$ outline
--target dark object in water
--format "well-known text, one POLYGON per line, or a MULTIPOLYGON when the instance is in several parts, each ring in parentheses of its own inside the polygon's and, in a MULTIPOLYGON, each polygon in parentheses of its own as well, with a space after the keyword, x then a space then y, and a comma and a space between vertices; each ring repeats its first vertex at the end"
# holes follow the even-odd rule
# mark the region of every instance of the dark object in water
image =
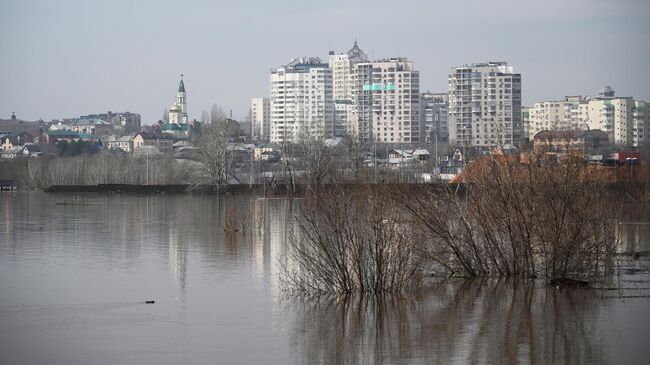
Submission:
POLYGON ((566 278, 554 278, 548 283, 552 286, 562 287, 583 288, 589 287, 589 282, 581 280, 572 279, 566 278))
POLYGON ((634 253, 633 258, 636 260, 638 260, 640 257, 641 256, 639 252, 635 252, 637 253, 634 253))
POLYGON ((145 304, 153 304, 156 302, 153 300, 149 300, 145 301, 145 304))

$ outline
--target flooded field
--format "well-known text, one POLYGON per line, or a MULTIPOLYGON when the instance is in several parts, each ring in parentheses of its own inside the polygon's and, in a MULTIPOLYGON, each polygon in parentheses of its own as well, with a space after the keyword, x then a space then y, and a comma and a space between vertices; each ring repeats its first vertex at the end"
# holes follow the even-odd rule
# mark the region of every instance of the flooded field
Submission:
POLYGON ((609 363, 644 364, 650 356, 650 267, 650 223, 629 221, 619 225, 622 252, 641 253, 640 257, 626 256, 621 261, 621 275, 599 284, 600 289, 568 289, 549 287, 538 281, 457 279, 434 283, 424 291, 401 297, 296 298, 283 295, 279 287, 280 266, 288 237, 294 229, 298 203, 288 198, 271 199, 243 196, 191 196, 91 195, 73 199, 71 195, 13 192, 0 194, 0 363, 15 364, 150 364, 351 363, 370 364, 531 363, 544 364, 609 363), (224 226, 237 224, 239 232, 224 232, 224 226))

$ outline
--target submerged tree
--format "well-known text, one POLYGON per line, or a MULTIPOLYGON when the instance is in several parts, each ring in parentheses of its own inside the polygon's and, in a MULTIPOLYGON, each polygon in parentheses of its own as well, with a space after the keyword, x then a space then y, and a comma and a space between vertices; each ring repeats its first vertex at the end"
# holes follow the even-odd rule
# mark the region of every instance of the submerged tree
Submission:
POLYGON ((299 231, 289 239, 288 261, 284 268, 283 282, 285 290, 306 293, 374 293, 401 292, 416 288, 422 284, 424 263, 421 258, 418 242, 409 224, 386 197, 388 192, 382 187, 345 188, 340 184, 309 194, 302 207, 302 214, 299 218, 299 231))
POLYGON ((420 222, 430 236, 428 247, 429 257, 452 274, 472 276, 509 276, 544 277, 548 280, 556 278, 582 278, 595 276, 610 268, 611 258, 616 251, 615 229, 617 205, 609 200, 609 195, 598 171, 592 167, 583 165, 578 159, 571 158, 564 161, 538 156, 525 160, 511 156, 490 156, 474 163, 464 173, 466 194, 459 194, 450 184, 414 191, 395 186, 395 201, 407 209, 412 217, 420 222))

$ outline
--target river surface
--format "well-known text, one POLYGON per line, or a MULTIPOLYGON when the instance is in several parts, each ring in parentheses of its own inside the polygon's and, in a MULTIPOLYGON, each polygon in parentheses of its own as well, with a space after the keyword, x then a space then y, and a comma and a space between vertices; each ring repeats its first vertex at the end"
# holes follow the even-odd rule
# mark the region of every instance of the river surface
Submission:
MULTIPOLYGON (((549 289, 540 283, 499 280, 450 280, 411 296, 376 299, 359 297, 327 299, 285 297, 279 289, 280 267, 287 240, 294 228, 299 201, 256 197, 87 195, 81 199, 68 195, 0 192, 0 364, 376 364, 435 364, 500 363, 571 364, 594 363, 648 364, 650 356, 650 281, 648 255, 626 263, 624 273, 611 284, 624 290, 549 289), (230 215, 243 232, 223 232, 230 215), (74 202, 86 205, 59 205, 63 202, 74 202)), ((621 225, 622 251, 650 251, 650 223, 631 222, 621 225)))

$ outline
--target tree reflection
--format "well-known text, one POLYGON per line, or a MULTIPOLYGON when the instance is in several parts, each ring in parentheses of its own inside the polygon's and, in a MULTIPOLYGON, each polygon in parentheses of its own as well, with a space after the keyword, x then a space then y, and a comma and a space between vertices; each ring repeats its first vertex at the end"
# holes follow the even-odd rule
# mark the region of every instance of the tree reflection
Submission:
POLYGON ((602 348, 597 345, 595 321, 590 321, 599 309, 596 296, 585 290, 561 290, 526 281, 484 279, 480 280, 454 280, 437 283, 428 290, 416 296, 352 296, 311 299, 293 298, 287 307, 294 320, 292 343, 300 363, 423 363, 447 364, 452 363, 526 363, 539 364, 562 363, 587 363, 603 358, 602 348))

